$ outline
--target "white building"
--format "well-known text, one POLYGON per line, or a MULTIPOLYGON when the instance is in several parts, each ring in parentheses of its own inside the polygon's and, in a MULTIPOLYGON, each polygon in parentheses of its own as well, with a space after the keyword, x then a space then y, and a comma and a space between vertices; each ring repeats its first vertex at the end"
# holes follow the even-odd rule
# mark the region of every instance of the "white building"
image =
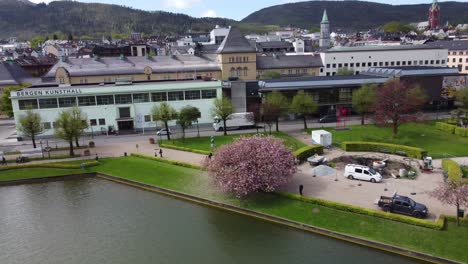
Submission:
POLYGON ((228 34, 230 29, 229 27, 221 27, 218 25, 216 25, 215 29, 213 29, 210 33, 210 44, 220 44, 228 34))
POLYGON ((324 67, 320 69, 320 76, 331 76, 336 75, 338 68, 344 68, 352 69, 356 75, 372 67, 413 66, 424 66, 445 67, 447 64, 448 50, 440 47, 432 47, 424 45, 399 45, 397 46, 367 46, 349 47, 337 46, 320 53, 324 67))
MULTIPOLYGON (((185 82, 173 82, 147 83, 128 85, 80 86, 37 88, 26 88, 12 92, 11 96, 16 126, 18 126, 20 116, 24 115, 28 108, 40 113, 45 131, 41 136, 52 136, 54 132, 54 122, 62 110, 70 109, 70 107, 77 106, 86 114, 89 127, 85 133, 106 133, 111 129, 121 131, 127 130, 132 131, 151 130, 163 126, 152 120, 151 113, 152 107, 164 101, 168 103, 178 111, 185 106, 190 105, 198 108, 202 114, 199 123, 209 123, 213 121, 210 110, 216 97, 221 97, 222 91, 221 81, 187 81, 185 82)), ((171 121, 169 125, 175 125, 175 121, 171 121)))

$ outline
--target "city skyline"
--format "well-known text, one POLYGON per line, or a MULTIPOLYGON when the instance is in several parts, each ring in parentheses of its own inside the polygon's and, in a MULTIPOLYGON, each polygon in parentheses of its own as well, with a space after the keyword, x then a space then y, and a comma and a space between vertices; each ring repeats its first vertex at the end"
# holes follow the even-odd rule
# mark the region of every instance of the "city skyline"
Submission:
MULTIPOLYGON (((286 4, 284 3, 305 2, 303 1, 279 0, 262 0, 252 1, 240 0, 233 2, 210 0, 159 0, 151 2, 140 0, 133 0, 129 6, 128 1, 122 0, 81 0, 78 2, 97 2, 105 4, 114 4, 128 6, 133 8, 151 11, 163 11, 186 14, 195 17, 219 17, 228 18, 236 20, 241 20, 250 14, 261 9, 276 5, 286 4)), ((370 2, 382 3, 395 5, 406 4, 429 4, 432 0, 410 0, 406 1, 402 0, 374 0, 370 2)), ((44 2, 46 3, 53 2, 48 0, 31 0, 31 2, 38 3, 44 2)), ((440 0, 437 2, 445 2, 450 0, 440 0)), ((460 2, 468 2, 466 1, 457 1, 460 2)))

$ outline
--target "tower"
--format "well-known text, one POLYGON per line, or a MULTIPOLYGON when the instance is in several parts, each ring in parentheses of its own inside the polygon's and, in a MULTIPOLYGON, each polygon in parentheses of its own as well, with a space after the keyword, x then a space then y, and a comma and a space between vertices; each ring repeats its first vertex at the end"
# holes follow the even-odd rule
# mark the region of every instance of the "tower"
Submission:
POLYGON ((330 46, 330 27, 326 10, 324 10, 324 11, 321 23, 321 31, 319 43, 319 47, 322 48, 329 48, 330 46))
POLYGON ((428 22, 429 26, 429 29, 433 30, 435 29, 439 29, 440 27, 440 8, 437 2, 437 0, 433 0, 432 4, 429 9, 429 18, 428 22))

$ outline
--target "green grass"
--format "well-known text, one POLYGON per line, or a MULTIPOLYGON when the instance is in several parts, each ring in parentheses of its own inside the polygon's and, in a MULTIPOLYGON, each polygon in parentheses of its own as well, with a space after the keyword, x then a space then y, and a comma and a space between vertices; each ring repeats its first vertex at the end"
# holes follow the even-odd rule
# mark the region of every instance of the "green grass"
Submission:
MULTIPOLYGON (((163 144, 186 148, 194 150, 205 151, 209 152, 211 149, 210 136, 202 137, 186 138, 184 142, 182 139, 177 139, 169 141, 165 140, 162 141, 163 144)), ((290 147, 293 151, 298 149, 306 145, 299 140, 285 133, 281 132, 272 132, 272 136, 283 139, 286 146, 290 147)), ((223 136, 224 135, 215 136, 215 145, 218 147, 232 142, 241 136, 251 136, 256 134, 254 133, 250 133, 241 135, 239 134, 223 136)))
MULTIPOLYGON (((332 133, 333 141, 336 145, 344 141, 362 141, 381 142, 398 144, 423 148, 428 151, 428 155, 437 158, 460 156, 468 156, 468 138, 446 133, 436 129, 434 123, 410 123, 400 126, 397 137, 393 139, 391 127, 378 127, 374 125, 357 126, 350 126, 351 130, 336 131, 332 128, 324 128, 332 133)), ((310 134, 311 129, 307 130, 310 134)))
MULTIPOLYGON (((24 168, 22 169, 15 169, 4 171, 0 171, 0 181, 6 181, 20 179, 28 179, 42 177, 60 176, 64 175, 77 174, 84 172, 80 169, 67 169, 45 168, 24 168)), ((60 162, 60 164, 80 164, 84 162, 81 159, 76 161, 60 162)), ((55 162, 50 164, 56 164, 55 162)))
MULTIPOLYGON (((112 159, 100 159, 101 165, 89 168, 85 171, 95 171, 139 182, 162 187, 226 203, 261 212, 297 221, 323 228, 377 241, 411 249, 463 262, 468 262, 468 251, 464 246, 468 238, 468 223, 458 227, 450 221, 446 230, 441 231, 420 227, 380 218, 342 211, 273 194, 258 194, 248 199, 240 200, 230 195, 219 193, 212 187, 208 178, 203 172, 196 170, 150 160, 133 157, 125 157, 112 159), (318 214, 311 211, 315 208, 319 209, 318 214)), ((28 177, 35 174, 40 177, 80 172, 81 170, 29 169, 25 175, 23 170, 12 170, 1 172, 0 179, 28 177)))

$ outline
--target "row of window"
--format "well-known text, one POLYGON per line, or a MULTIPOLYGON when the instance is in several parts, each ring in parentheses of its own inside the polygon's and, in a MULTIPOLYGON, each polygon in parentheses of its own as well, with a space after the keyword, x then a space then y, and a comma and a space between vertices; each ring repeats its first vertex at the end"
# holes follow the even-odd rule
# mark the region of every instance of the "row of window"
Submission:
POLYGON ((449 50, 448 54, 451 55, 464 55, 462 54, 468 55, 468 51, 454 51, 450 52, 449 50))
POLYGON ((60 108, 77 106, 85 106, 106 105, 121 104, 144 103, 151 102, 174 101, 209 99, 216 98, 216 89, 211 89, 207 90, 199 90, 181 91, 165 92, 145 93, 125 94, 107 95, 89 96, 71 97, 55 98, 33 99, 18 100, 20 110, 33 109, 38 109, 60 108))
POLYGON ((357 67, 368 67, 389 66, 401 66, 422 65, 444 64, 445 64, 445 60, 421 60, 417 61, 394 61, 378 62, 348 63, 340 63, 326 64, 326 68, 337 68, 348 67, 352 68, 357 67))
POLYGON ((233 67, 230 70, 230 77, 237 77, 248 76, 248 68, 246 67, 243 68, 239 67, 237 69, 233 67))
MULTIPOLYGON (((459 58, 458 61, 459 63, 463 63, 463 58, 459 58)), ((452 58, 452 62, 455 63, 456 63, 456 58, 452 58)), ((467 57, 465 61, 468 63, 468 59, 467 57)))
POLYGON ((237 62, 235 63, 244 62, 248 62, 249 60, 249 58, 247 57, 229 57, 229 63, 232 63, 237 62))
MULTIPOLYGON (((89 122, 90 126, 97 126, 98 122, 99 124, 100 125, 106 125, 106 120, 103 118, 99 118, 101 119, 90 119, 89 122)), ((42 125, 43 129, 50 129, 55 128, 56 124, 56 122, 43 122, 42 125)), ((86 122, 86 120, 82 120, 82 122, 86 122)))

